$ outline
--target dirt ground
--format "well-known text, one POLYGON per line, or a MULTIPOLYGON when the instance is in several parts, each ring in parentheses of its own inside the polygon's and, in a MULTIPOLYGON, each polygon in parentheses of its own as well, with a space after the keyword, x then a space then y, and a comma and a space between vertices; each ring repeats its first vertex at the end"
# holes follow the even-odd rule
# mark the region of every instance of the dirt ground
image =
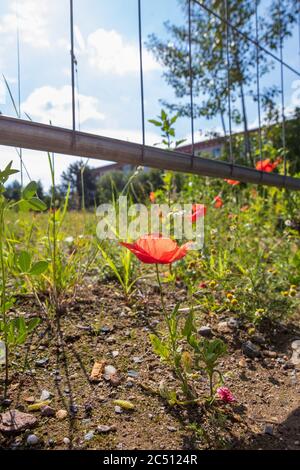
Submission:
MULTIPOLYGON (((101 283, 91 277, 77 290, 75 298, 68 299, 59 321, 59 334, 51 334, 45 322, 40 325, 29 342, 11 353, 9 397, 12 401, 8 408, 27 412, 30 405, 39 401, 42 390, 51 392, 50 406, 54 411, 65 410, 69 413, 65 419, 43 416, 40 411, 31 411, 37 418, 37 427, 17 435, 0 435, 0 448, 28 448, 27 437, 34 432, 40 442, 34 447, 46 449, 146 449, 300 449, 300 372, 290 362, 292 340, 300 338, 300 329, 293 323, 287 324, 266 325, 255 340, 261 349, 261 357, 249 358, 242 353, 242 344, 249 339, 246 325, 221 333, 218 326, 227 316, 207 316, 198 311, 198 326, 210 325, 215 337, 220 337, 228 343, 229 353, 221 362, 221 369, 226 375, 226 384, 237 399, 231 406, 217 401, 211 408, 204 404, 187 407, 171 407, 155 392, 163 379, 170 388, 179 390, 179 385, 168 367, 153 354, 149 339, 149 332, 159 332, 162 324, 159 296, 154 285, 136 291, 134 304, 128 304, 118 286, 113 283, 101 283), (103 360, 116 368, 118 377, 116 384, 102 378, 99 383, 92 383, 89 379, 94 362, 103 360), (115 399, 128 400, 134 404, 134 410, 116 410, 115 399), (104 425, 112 428, 98 432, 96 427, 104 425)), ((32 298, 28 297, 17 300, 18 313, 24 312, 26 316, 35 316, 37 308, 32 298)), ((208 393, 208 380, 200 373, 196 380, 199 397, 208 393)), ((168 295, 167 303, 172 304, 179 298, 184 304, 185 291, 178 286, 176 290, 168 295)))

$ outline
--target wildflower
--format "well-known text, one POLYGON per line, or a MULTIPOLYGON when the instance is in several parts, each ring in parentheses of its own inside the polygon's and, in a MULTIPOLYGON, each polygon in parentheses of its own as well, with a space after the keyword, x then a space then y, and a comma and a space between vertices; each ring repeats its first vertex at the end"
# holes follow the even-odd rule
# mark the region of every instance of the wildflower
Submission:
POLYGON ((273 162, 269 159, 261 160, 263 161, 258 161, 256 164, 256 169, 260 171, 268 172, 272 172, 278 165, 281 161, 281 159, 279 158, 273 162))
POLYGON ((220 208, 222 207, 224 203, 221 197, 220 196, 216 196, 214 199, 214 207, 216 208, 220 208))
POLYGON ((232 298, 231 300, 231 304, 233 305, 237 305, 238 304, 238 300, 236 298, 232 298))
POLYGON ((209 287, 213 288, 216 287, 217 284, 215 280, 212 280, 211 282, 210 280, 209 287))
POLYGON ((227 299, 232 300, 234 296, 233 295, 232 293, 229 293, 226 295, 227 299))
POLYGON ((154 203, 156 199, 155 194, 152 190, 149 195, 149 200, 150 198, 151 203, 154 203))
POLYGON ((193 204, 192 209, 192 213, 189 217, 189 218, 193 223, 196 222, 199 217, 203 217, 206 215, 207 209, 205 205, 201 204, 193 204))
POLYGON ((289 292, 287 291, 283 291, 282 294, 285 298, 286 297, 289 295, 289 292))
POLYGON ((220 399, 225 403, 231 403, 235 401, 235 398, 231 392, 227 387, 221 386, 223 387, 221 387, 217 389, 217 393, 220 399))
POLYGON ((293 297, 296 296, 297 292, 295 291, 297 290, 291 289, 290 288, 289 295, 293 297))
POLYGON ((158 234, 150 234, 141 237, 134 243, 130 243, 120 242, 121 245, 129 249, 141 261, 147 264, 170 264, 184 257, 190 247, 190 243, 189 242, 179 247, 177 243, 169 238, 162 238, 162 236, 158 234))
POLYGON ((204 282, 202 282, 199 284, 199 288, 207 288, 207 284, 204 282))
POLYGON ((239 185, 240 183, 241 182, 236 180, 230 179, 224 179, 224 181, 233 186, 239 185))

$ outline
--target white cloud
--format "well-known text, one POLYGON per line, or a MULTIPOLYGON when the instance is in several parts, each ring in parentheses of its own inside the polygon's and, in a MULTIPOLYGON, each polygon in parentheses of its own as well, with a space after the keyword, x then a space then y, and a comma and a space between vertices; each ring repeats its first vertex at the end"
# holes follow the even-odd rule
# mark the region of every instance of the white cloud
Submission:
POLYGON ((48 28, 49 6, 49 2, 37 0, 22 0, 21 2, 9 1, 9 11, 0 18, 0 35, 12 36, 16 36, 17 25, 19 25, 19 29, 22 42, 27 43, 35 47, 49 47, 50 43, 47 30, 48 28))
MULTIPOLYGON (((121 76, 125 74, 139 71, 139 51, 138 44, 126 41, 116 30, 107 30, 100 28, 88 35, 86 43, 85 54, 87 54, 90 65, 98 71, 104 73, 113 73, 121 76)), ((161 69, 159 65, 147 50, 143 50, 143 67, 145 72, 161 69)), ((77 42, 80 42, 80 49, 84 47, 85 43, 81 35, 79 36, 79 30, 77 27, 77 42)))
MULTIPOLYGON (((53 125, 66 126, 70 126, 71 122, 71 86, 64 86, 60 88, 57 88, 49 86, 44 86, 34 90, 22 104, 22 111, 28 113, 31 118, 40 122, 48 123, 51 121, 53 125)), ((99 102, 95 97, 79 94, 80 108, 80 120, 83 123, 91 119, 99 120, 103 120, 105 117, 103 113, 99 112, 99 102)))

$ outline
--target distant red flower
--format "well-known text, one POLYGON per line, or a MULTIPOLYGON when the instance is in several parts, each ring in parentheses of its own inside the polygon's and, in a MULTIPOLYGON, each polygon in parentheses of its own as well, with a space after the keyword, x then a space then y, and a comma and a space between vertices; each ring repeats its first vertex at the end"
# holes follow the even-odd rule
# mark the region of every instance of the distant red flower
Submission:
POLYGON ((207 284, 204 282, 202 282, 199 284, 199 288, 207 288, 207 284))
POLYGON ((213 202, 215 203, 214 206, 216 208, 220 208, 222 207, 224 203, 221 197, 219 196, 217 196, 215 197, 213 202))
POLYGON ((240 181, 235 180, 231 179, 224 179, 224 181, 225 181, 229 184, 233 186, 235 186, 241 183, 240 182, 240 181))
POLYGON ((221 387, 217 389, 217 393, 219 397, 223 402, 227 403, 231 403, 235 401, 235 398, 231 392, 227 387, 221 386, 223 387, 221 387))
POLYGON ((192 209, 192 213, 189 217, 189 218, 193 223, 196 222, 199 217, 203 217, 206 215, 207 211, 207 209, 205 205, 201 204, 193 204, 192 209))
POLYGON ((154 203, 156 199, 155 193, 154 192, 150 192, 149 197, 149 198, 152 204, 153 203, 154 203))
POLYGON ((190 243, 190 242, 179 247, 176 242, 169 238, 162 238, 161 235, 155 234, 150 234, 140 237, 134 244, 122 242, 120 244, 128 249, 137 256, 138 259, 144 263, 151 264, 170 264, 184 257, 187 253, 190 243))
POLYGON ((245 205, 241 207, 240 210, 241 212, 245 212, 249 209, 249 205, 245 205))
POLYGON ((272 163, 271 159, 267 159, 260 161, 259 160, 256 164, 256 169, 260 171, 268 172, 272 172, 281 162, 281 159, 279 158, 273 162, 272 163))

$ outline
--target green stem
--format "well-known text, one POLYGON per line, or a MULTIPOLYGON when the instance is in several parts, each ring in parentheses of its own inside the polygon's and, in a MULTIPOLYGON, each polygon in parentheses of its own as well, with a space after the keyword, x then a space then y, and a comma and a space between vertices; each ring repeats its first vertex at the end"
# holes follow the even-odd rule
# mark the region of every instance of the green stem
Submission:
POLYGON ((2 280, 1 303, 1 311, 3 320, 4 328, 5 357, 5 374, 4 395, 4 399, 8 398, 7 397, 8 379, 8 355, 9 353, 8 348, 7 327, 6 304, 6 279, 4 259, 3 237, 4 233, 4 208, 2 202, 0 209, 0 253, 1 275, 2 280))

